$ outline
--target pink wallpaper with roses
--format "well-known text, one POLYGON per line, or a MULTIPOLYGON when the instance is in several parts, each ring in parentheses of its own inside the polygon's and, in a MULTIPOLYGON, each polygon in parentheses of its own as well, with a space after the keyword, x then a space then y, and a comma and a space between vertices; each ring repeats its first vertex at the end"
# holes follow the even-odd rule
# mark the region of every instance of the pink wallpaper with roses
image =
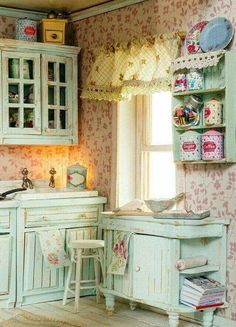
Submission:
MULTIPOLYGON (((53 166, 57 170, 56 181, 59 186, 65 184, 65 175, 67 166, 79 160, 83 164, 88 167, 88 186, 97 189, 102 195, 110 196, 111 178, 112 115, 111 104, 103 101, 101 102, 82 100, 80 104, 80 123, 79 128, 80 142, 79 146, 68 147, 54 146, 0 146, 0 180, 20 178, 20 172, 23 167, 27 166, 30 171, 30 178, 48 178, 48 170, 53 166)), ((127 41, 134 37, 163 33, 175 30, 187 30, 199 21, 219 16, 227 17, 236 26, 236 4, 234 0, 148 0, 144 2, 105 14, 86 19, 74 24, 75 34, 75 40, 83 49, 80 75, 81 87, 85 81, 93 61, 92 50, 108 42, 127 41)), ((186 189, 189 208, 206 209, 210 208, 213 215, 231 217, 232 221, 229 229, 228 260, 228 299, 230 306, 224 315, 236 321, 236 187, 236 165, 195 165, 186 167, 184 171, 184 184, 186 189)), ((15 19, 0 16, 0 37, 14 38, 14 27, 15 19)), ((231 48, 236 48, 236 44, 234 40, 231 48)))
MULTIPOLYGON (((204 20, 209 20, 217 16, 227 17, 236 27, 236 3, 232 0, 149 0, 142 3, 105 14, 86 19, 74 24, 76 42, 83 48, 81 68, 81 87, 85 81, 93 61, 92 50, 108 42, 126 41, 137 37, 180 30, 187 31, 198 22, 204 20)), ((228 245, 228 299, 230 306, 223 315, 236 321, 236 197, 236 165, 195 165, 186 167, 184 171, 184 183, 187 194, 188 206, 192 209, 210 209, 213 215, 221 217, 226 216, 232 218, 228 234, 229 238, 228 245)), ((81 123, 80 128, 81 140, 79 156, 90 168, 92 175, 91 185, 96 187, 106 195, 110 196, 111 166, 112 109, 110 103, 102 101, 101 102, 82 100, 81 105, 81 123)), ((233 40, 231 47, 236 49, 236 44, 233 40)))

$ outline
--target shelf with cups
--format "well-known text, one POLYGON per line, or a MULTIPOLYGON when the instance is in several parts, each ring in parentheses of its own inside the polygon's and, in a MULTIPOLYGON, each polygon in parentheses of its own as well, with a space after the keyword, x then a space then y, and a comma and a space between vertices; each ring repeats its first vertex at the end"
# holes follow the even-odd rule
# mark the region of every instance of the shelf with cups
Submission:
POLYGON ((174 79, 172 97, 172 115, 174 146, 173 145, 174 157, 174 161, 184 163, 229 163, 236 162, 236 96, 234 89, 236 82, 236 77, 233 72, 236 68, 236 53, 232 51, 225 53, 219 60, 216 66, 206 67, 199 69, 182 68, 176 71, 174 75, 174 79))

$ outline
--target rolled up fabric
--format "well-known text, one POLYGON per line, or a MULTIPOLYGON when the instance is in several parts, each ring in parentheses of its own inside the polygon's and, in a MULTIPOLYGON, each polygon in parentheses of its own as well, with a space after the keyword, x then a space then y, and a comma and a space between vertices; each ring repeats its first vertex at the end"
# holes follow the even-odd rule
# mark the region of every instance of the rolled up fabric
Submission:
POLYGON ((203 256, 196 256, 194 257, 190 257, 182 259, 177 260, 175 265, 178 270, 183 270, 191 268, 198 267, 206 265, 208 260, 207 257, 203 256))

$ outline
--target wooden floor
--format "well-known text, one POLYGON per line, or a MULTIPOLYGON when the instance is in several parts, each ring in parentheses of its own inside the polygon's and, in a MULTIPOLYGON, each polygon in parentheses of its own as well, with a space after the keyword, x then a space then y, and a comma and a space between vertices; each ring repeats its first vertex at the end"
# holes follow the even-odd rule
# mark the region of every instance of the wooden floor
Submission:
MULTIPOLYGON (((130 311, 128 304, 116 303, 116 310, 113 316, 107 316, 104 303, 96 304, 95 297, 85 297, 81 299, 80 306, 81 310, 79 314, 73 314, 73 301, 69 302, 66 306, 62 306, 61 301, 43 303, 39 304, 25 306, 21 308, 11 309, 0 309, 0 322, 9 319, 23 310, 32 313, 54 319, 68 322, 76 326, 85 327, 163 327, 168 327, 168 320, 166 316, 138 308, 134 311, 130 311)), ((180 321, 179 327, 199 327, 199 325, 194 324, 182 321, 180 321)))

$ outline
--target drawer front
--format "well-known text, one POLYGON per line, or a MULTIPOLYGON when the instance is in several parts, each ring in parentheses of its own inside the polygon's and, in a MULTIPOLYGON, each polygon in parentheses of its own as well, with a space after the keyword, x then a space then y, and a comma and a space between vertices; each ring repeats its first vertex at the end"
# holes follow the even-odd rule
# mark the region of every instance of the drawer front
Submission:
POLYGON ((11 213, 9 209, 1 209, 0 212, 0 228, 5 228, 3 229, 7 228, 6 229, 10 228, 10 221, 11 213))
POLYGON ((64 43, 64 35, 63 31, 57 31, 49 30, 45 30, 45 41, 47 42, 64 43))
POLYGON ((34 208, 29 208, 25 209, 25 226, 28 227, 44 226, 73 223, 78 222, 76 221, 87 223, 93 223, 98 221, 99 207, 98 205, 84 205, 86 206, 81 205, 81 206, 66 207, 34 208))

